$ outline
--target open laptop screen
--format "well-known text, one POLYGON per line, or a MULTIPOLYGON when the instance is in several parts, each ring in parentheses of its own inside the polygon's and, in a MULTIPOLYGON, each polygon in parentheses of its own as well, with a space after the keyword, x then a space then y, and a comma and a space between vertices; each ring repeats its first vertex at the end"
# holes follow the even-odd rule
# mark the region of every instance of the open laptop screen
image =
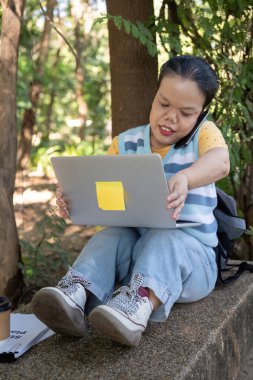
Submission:
MULTIPOLYGON (((70 218, 74 224, 89 225, 164 228, 177 228, 176 222, 171 219, 171 213, 166 207, 166 198, 168 194, 168 188, 160 155, 156 154, 141 155, 90 156, 72 157, 53 157, 51 161, 58 181, 61 187, 64 196, 68 199, 70 206, 70 218)), ((180 224, 180 226, 198 225, 198 223, 187 223, 187 225, 180 224)))

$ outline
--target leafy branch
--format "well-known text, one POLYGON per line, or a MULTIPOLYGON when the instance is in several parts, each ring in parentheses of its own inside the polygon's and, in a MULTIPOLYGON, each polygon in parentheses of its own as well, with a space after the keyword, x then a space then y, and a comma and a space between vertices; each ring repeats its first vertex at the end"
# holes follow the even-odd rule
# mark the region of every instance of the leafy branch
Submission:
POLYGON ((124 29, 126 33, 130 35, 139 41, 143 45, 147 47, 148 52, 151 56, 155 56, 158 52, 154 37, 150 31, 142 22, 138 21, 135 23, 132 22, 119 15, 120 16, 115 16, 108 14, 101 14, 101 16, 96 19, 94 23, 101 23, 106 20, 110 20, 114 23, 115 27, 119 30, 123 30, 124 29))

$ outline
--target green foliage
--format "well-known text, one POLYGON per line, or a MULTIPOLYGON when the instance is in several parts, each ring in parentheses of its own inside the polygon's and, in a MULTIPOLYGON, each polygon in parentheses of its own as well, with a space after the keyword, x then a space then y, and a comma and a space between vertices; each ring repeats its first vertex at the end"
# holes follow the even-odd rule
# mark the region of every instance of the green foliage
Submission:
POLYGON ((253 239, 253 228, 251 225, 248 230, 244 233, 247 233, 245 234, 251 236, 253 239))
POLYGON ((62 249, 61 244, 61 237, 63 234, 67 225, 64 219, 56 215, 53 209, 49 209, 49 215, 45 215, 42 220, 38 222, 35 228, 40 236, 40 240, 35 244, 33 244, 28 241, 22 240, 20 241, 23 263, 22 268, 24 276, 29 283, 33 283, 40 287, 52 283, 54 280, 55 273, 64 268, 68 268, 69 261, 68 257, 69 253, 62 249))
POLYGON ((174 1, 168 2, 163 12, 155 20, 155 27, 162 45, 169 57, 175 54, 193 54, 205 57, 218 73, 220 80, 220 92, 211 107, 215 121, 221 129, 229 145, 231 161, 231 175, 220 183, 231 193, 237 195, 241 184, 245 181, 247 167, 252 164, 253 130, 253 99, 252 95, 253 81, 253 44, 252 37, 253 5, 251 0, 205 0, 197 2, 189 0, 185 2, 174 1), (175 23, 175 10, 177 18, 175 23))
POLYGON ((151 56, 155 56, 157 53, 157 47, 154 39, 154 35, 151 32, 144 24, 139 21, 135 23, 132 22, 126 19, 119 15, 118 16, 114 16, 109 14, 103 14, 98 18, 96 19, 96 23, 101 23, 106 20, 112 20, 116 28, 120 30, 125 30, 126 33, 131 35, 136 39, 143 45, 146 46, 148 51, 151 56))

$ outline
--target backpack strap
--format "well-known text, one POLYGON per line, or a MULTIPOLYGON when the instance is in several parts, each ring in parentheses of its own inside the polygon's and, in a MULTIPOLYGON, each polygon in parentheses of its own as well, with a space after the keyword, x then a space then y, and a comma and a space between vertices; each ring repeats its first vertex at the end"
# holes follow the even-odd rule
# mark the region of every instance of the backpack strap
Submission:
POLYGON ((221 210, 217 208, 216 208, 214 213, 220 229, 225 230, 229 238, 229 239, 233 240, 239 238, 246 229, 246 225, 245 220, 239 217, 235 216, 230 216, 221 210))
POLYGON ((217 198, 217 206, 214 211, 214 215, 217 221, 218 225, 218 229, 217 233, 218 237, 218 245, 214 249, 216 255, 216 259, 218 270, 218 275, 217 280, 219 280, 224 284, 230 283, 235 280, 245 271, 249 271, 253 274, 253 265, 247 262, 242 262, 239 264, 229 264, 228 259, 232 250, 234 241, 238 238, 245 232, 246 228, 246 224, 245 220, 237 216, 237 212, 236 203, 233 197, 228 195, 223 191, 216 186, 217 198), (222 271, 227 271, 230 269, 227 267, 237 267, 238 269, 234 274, 224 279, 222 276, 222 271))
POLYGON ((217 281, 218 280, 220 280, 223 284, 227 284, 230 283, 238 278, 243 272, 248 271, 252 273, 253 273, 253 264, 251 264, 247 262, 242 262, 239 264, 230 264, 226 262, 226 269, 221 268, 221 261, 222 263, 221 257, 223 257, 223 259, 227 260, 227 254, 220 243, 219 243, 217 247, 214 250, 216 254, 216 260, 218 271, 217 281), (222 272, 225 272, 229 270, 228 266, 229 267, 236 267, 239 269, 234 274, 224 279, 222 276, 222 272))
POLYGON ((238 265, 239 264, 227 264, 228 267, 238 267, 238 270, 234 274, 230 276, 225 279, 221 279, 223 278, 221 277, 218 278, 225 284, 227 284, 237 279, 243 272, 248 271, 252 273, 253 273, 253 265, 248 263, 249 262, 242 262, 238 265))

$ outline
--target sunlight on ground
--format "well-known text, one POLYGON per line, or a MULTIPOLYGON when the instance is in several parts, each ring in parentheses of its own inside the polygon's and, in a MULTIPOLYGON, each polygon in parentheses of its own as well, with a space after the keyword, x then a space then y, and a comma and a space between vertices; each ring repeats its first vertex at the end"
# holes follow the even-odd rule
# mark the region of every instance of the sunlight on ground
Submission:
MULTIPOLYGON (((45 186, 45 178, 43 178, 44 174, 38 171, 32 171, 28 173, 17 173, 16 180, 16 190, 14 194, 13 201, 14 205, 20 206, 32 204, 45 203, 55 204, 55 196, 54 192, 50 189, 45 188, 41 188, 41 186, 45 186), (31 188, 38 186, 38 190, 31 188), (31 180, 33 184, 31 187, 31 180)), ((46 184, 51 185, 55 183, 55 178, 49 178, 46 180, 46 184)))
POLYGON ((55 206, 55 178, 50 178, 46 177, 41 173, 37 171, 25 171, 21 172, 17 172, 15 186, 15 192, 13 198, 17 228, 21 228, 20 233, 24 230, 28 231, 32 230, 37 221, 45 214, 49 207, 55 206))
POLYGON ((15 192, 13 197, 13 201, 14 205, 29 205, 37 203, 48 203, 55 199, 55 194, 50 187, 56 183, 55 177, 53 176, 49 178, 46 178, 43 172, 44 171, 34 170, 33 171, 21 172, 17 172, 15 186, 15 192), (38 190, 35 188, 38 187, 38 190))
POLYGON ((50 201, 54 198, 55 198, 51 191, 46 190, 40 191, 33 190, 29 189, 27 189, 21 194, 14 194, 13 202, 14 200, 14 205, 24 205, 36 203, 46 203, 50 201))
MULTIPOLYGON (((54 176, 47 177, 37 170, 35 171, 31 171, 17 172, 16 178, 14 198, 13 197, 16 223, 18 228, 20 238, 33 242, 40 237, 41 232, 38 230, 37 225, 44 217, 48 212, 49 208, 56 205, 55 190, 56 181, 54 176)), ((62 237, 65 246, 73 252, 75 251, 79 252, 87 240, 89 238, 95 233, 96 229, 95 227, 73 225, 69 219, 67 221, 67 227, 62 237)))

